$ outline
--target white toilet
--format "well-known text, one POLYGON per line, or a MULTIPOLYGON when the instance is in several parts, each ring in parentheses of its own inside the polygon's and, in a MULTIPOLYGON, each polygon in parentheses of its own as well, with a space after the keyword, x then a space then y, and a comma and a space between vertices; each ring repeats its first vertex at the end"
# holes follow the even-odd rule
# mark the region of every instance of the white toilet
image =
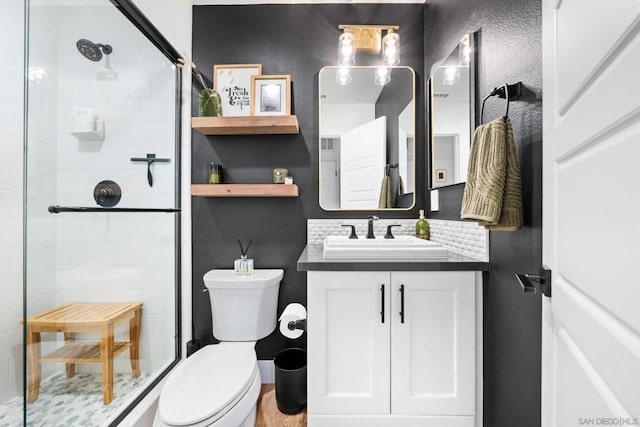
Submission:
POLYGON ((283 269, 255 270, 252 276, 237 276, 233 270, 211 270, 204 275, 204 282, 209 291, 212 310, 213 334, 222 343, 206 346, 181 363, 169 375, 160 395, 154 427, 175 427, 179 426, 200 427, 208 426, 221 427, 251 427, 255 425, 257 400, 260 392, 261 380, 254 347, 255 341, 269 335, 277 326, 277 308, 279 285, 283 275, 283 269))

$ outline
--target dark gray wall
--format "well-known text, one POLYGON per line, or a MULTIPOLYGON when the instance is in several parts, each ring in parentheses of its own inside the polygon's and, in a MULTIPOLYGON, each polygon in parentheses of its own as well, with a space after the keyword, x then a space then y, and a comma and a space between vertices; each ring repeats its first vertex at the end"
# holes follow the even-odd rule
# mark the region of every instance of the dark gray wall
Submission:
MULTIPOLYGON (((366 218, 369 212, 324 212, 318 205, 318 71, 324 66, 337 64, 338 24, 380 24, 399 25, 401 38, 401 65, 411 66, 416 72, 416 142, 416 168, 419 177, 425 177, 424 42, 424 5, 377 5, 360 4, 356 5, 263 5, 241 6, 194 6, 193 11, 193 60, 210 82, 213 64, 258 63, 263 64, 263 74, 290 74, 292 81, 292 109, 298 118, 301 131, 300 135, 246 136, 206 136, 192 132, 192 182, 202 182, 202 165, 213 161, 224 166, 224 181, 228 183, 270 182, 272 168, 286 167, 300 189, 300 198, 233 199, 192 197, 193 281, 193 303, 194 337, 205 343, 213 342, 209 300, 202 281, 203 274, 211 268, 232 268, 234 259, 240 255, 236 239, 254 240, 249 256, 255 259, 255 268, 285 268, 285 275, 280 290, 279 313, 288 302, 306 302, 306 273, 296 271, 296 262, 306 243, 306 218, 366 218)), ((269 359, 285 346, 305 346, 305 340, 290 342, 276 333, 257 343, 257 354, 260 359, 269 359)), ((416 204, 414 210, 380 214, 384 218, 417 217, 417 210, 424 206, 425 182, 417 179, 416 204)), ((358 65, 373 64, 373 55, 358 55, 358 65)), ((194 80, 194 96, 199 87, 194 80)))
MULTIPOLYGON (((490 232, 491 271, 485 284, 484 425, 488 427, 540 427, 540 383, 541 311, 539 295, 523 294, 513 275, 518 272, 536 272, 541 261, 542 159, 542 91, 541 2, 526 0, 431 0, 426 4, 425 25, 426 46, 425 69, 430 70, 433 63, 447 55, 465 32, 479 30, 478 104, 494 86, 522 81, 527 90, 523 99, 511 103, 509 114, 512 121, 521 166, 524 206, 524 228, 516 232, 490 232)), ((440 189, 440 211, 429 214, 431 218, 459 219, 464 184, 440 189)), ((486 122, 504 113, 504 100, 493 98, 486 102, 485 112, 486 122)))

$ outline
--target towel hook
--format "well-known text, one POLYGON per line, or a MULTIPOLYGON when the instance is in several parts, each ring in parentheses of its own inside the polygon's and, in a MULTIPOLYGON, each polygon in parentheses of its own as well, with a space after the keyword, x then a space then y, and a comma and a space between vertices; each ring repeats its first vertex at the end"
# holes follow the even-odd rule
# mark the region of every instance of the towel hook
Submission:
POLYGON ((513 85, 510 85, 506 83, 500 87, 494 87, 490 93, 482 100, 480 119, 480 124, 484 123, 483 122, 484 112, 484 106, 487 99, 493 96, 497 96, 501 98, 505 98, 506 104, 505 112, 504 116, 507 117, 508 116, 509 108, 510 101, 517 99, 521 96, 522 90, 522 84, 523 83, 519 82, 513 85))

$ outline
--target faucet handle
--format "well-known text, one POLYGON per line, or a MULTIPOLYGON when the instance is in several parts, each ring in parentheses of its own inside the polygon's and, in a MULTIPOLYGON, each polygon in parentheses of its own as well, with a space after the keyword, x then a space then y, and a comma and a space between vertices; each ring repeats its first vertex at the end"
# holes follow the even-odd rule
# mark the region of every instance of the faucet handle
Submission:
POLYGON ((393 239, 395 238, 392 233, 392 227, 401 227, 401 225, 399 224, 392 224, 394 225, 389 225, 388 224, 386 233, 384 237, 386 239, 393 239))
POLYGON ((358 239, 358 237, 355 230, 355 226, 353 225, 340 225, 343 227, 351 227, 351 232, 349 238, 350 239, 358 239))

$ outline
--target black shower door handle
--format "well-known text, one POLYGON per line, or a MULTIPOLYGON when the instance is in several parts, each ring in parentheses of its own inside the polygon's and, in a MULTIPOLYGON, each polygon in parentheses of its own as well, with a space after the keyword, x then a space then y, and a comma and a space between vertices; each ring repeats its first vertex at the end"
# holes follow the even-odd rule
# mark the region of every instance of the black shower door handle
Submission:
POLYGON ((181 212, 181 209, 171 208, 115 208, 93 207, 65 207, 57 205, 52 205, 48 207, 48 211, 55 214, 63 212, 147 212, 151 213, 156 212, 164 212, 166 213, 181 212))

